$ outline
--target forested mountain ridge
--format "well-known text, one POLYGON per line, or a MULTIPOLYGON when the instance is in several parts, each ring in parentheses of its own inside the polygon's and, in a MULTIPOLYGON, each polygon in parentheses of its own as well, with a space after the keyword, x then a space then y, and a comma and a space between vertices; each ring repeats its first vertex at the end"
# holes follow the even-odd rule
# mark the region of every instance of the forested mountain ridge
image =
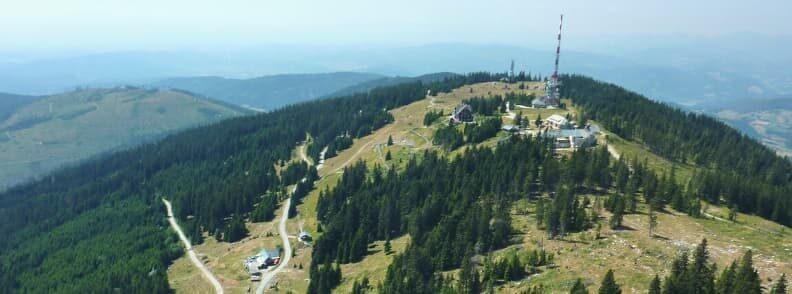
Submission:
POLYGON ((439 73, 427 74, 415 77, 385 77, 363 82, 347 87, 326 95, 326 97, 330 97, 348 95, 350 94, 366 92, 374 88, 394 85, 404 83, 419 81, 425 83, 431 83, 445 79, 452 78, 458 74, 444 72, 446 73, 439 73))
POLYGON ((184 91, 156 90, 131 87, 89 88, 49 96, 27 97, 5 117, 0 116, 0 181, 0 190, 55 170, 60 167, 101 154, 131 147, 160 138, 172 132, 187 128, 219 121, 226 118, 248 114, 252 112, 239 107, 208 99, 184 91))
POLYGON ((582 118, 595 120, 602 123, 605 127, 623 138, 639 141, 659 155, 680 163, 691 163, 708 168, 696 177, 695 188, 700 197, 715 203, 725 202, 736 207, 741 211, 756 214, 788 226, 792 225, 792 162, 781 157, 768 147, 713 118, 705 115, 686 112, 645 98, 615 85, 597 82, 589 78, 580 76, 571 76, 564 79, 566 84, 562 92, 583 109, 582 118))
MULTIPOLYGON (((501 77, 483 73, 456 77, 427 85, 417 82, 376 89, 367 93, 298 104, 260 115, 230 119, 214 125, 200 127, 173 135, 155 143, 116 153, 53 173, 41 180, 17 186, 0 195, 0 234, 6 237, 0 240, 0 287, 15 292, 45 292, 76 293, 115 289, 125 292, 169 292, 164 270, 180 251, 174 235, 168 231, 159 197, 164 194, 173 202, 176 216, 195 241, 200 241, 202 232, 207 232, 221 240, 233 241, 241 237, 236 229, 244 216, 261 200, 260 195, 281 189, 282 183, 273 168, 278 162, 289 158, 295 145, 309 133, 315 146, 326 146, 338 138, 363 136, 391 121, 387 110, 425 97, 427 90, 434 92, 448 91, 467 83, 489 81, 501 77), (195 217, 186 221, 188 214, 195 217)), ((312 157, 318 158, 319 148, 313 148, 312 157)))
MULTIPOLYGON (((515 91, 521 84, 492 83, 504 75, 478 74, 456 76, 429 84, 417 82, 374 89, 366 93, 297 104, 264 114, 233 119, 175 134, 156 143, 110 155, 54 173, 43 180, 16 187, 0 195, 0 234, 7 237, 0 241, 0 287, 16 292, 90 292, 100 290, 131 292, 169 292, 165 269, 181 252, 173 234, 168 230, 159 196, 173 201, 175 214, 195 242, 201 242, 203 232, 220 241, 234 242, 246 236, 245 220, 269 219, 264 207, 273 207, 273 196, 304 173, 316 172, 293 165, 284 166, 296 145, 310 135, 309 155, 315 162, 326 145, 340 152, 384 128, 397 124, 418 135, 393 138, 385 134, 379 147, 370 142, 356 148, 382 151, 375 161, 347 167, 336 186, 318 191, 314 203, 321 227, 313 257, 302 272, 310 272, 310 292, 327 293, 341 282, 358 284, 335 270, 367 259, 371 243, 386 242, 408 234, 410 242, 388 267, 380 284, 356 287, 360 292, 375 287, 385 293, 452 292, 500 289, 509 281, 544 272, 554 274, 533 276, 531 282, 576 273, 565 256, 580 253, 559 245, 571 236, 583 236, 575 246, 608 247, 622 239, 622 225, 631 225, 647 208, 672 211, 659 217, 665 226, 678 213, 694 215, 700 199, 739 205, 740 211, 761 213, 767 202, 786 206, 785 187, 764 171, 752 177, 762 188, 736 185, 714 192, 710 189, 724 185, 714 172, 703 172, 695 184, 673 182, 674 177, 655 173, 638 159, 613 160, 604 147, 554 156, 549 139, 476 132, 477 126, 456 126, 467 145, 453 150, 411 153, 408 146, 432 146, 430 139, 421 136, 444 125, 441 114, 425 127, 403 119, 412 117, 418 122, 428 106, 453 108, 459 100, 448 99, 443 93, 460 92, 482 95, 483 99, 494 99, 487 91, 515 91), (526 232, 547 236, 547 251, 535 245, 526 232), (615 228, 604 238, 588 238, 601 225, 615 228), (489 138, 466 140, 473 133, 486 133, 489 138), (392 112, 414 106, 396 120, 392 112), (552 267, 563 263, 566 269, 552 267)), ((727 141, 734 149, 764 159, 722 164, 717 158, 701 156, 695 147, 723 148, 711 136, 731 136, 726 125, 703 123, 683 112, 678 113, 614 86, 579 77, 565 77, 565 95, 573 101, 579 118, 597 121, 621 136, 641 142, 676 161, 697 163, 719 172, 718 164, 734 168, 761 168, 762 163, 784 175, 785 166, 749 141, 727 141), (649 125, 608 101, 636 107, 641 116, 658 110, 673 126, 656 126, 657 131, 672 132, 675 127, 692 128, 685 131, 708 140, 678 148, 650 140, 649 125), (625 132, 624 120, 637 131, 625 132)), ((647 256, 667 261, 666 251, 647 249, 647 256)), ((339 166, 328 162, 322 175, 334 175, 339 166)), ((783 234, 766 235, 767 240, 787 240, 783 234)), ((788 219, 786 208, 770 219, 788 219)), ((496 111, 487 116, 518 118, 496 111)), ((622 281, 618 268, 614 277, 622 281)))
MULTIPOLYGON (((333 73, 313 74, 296 74, 276 75, 247 79, 235 79, 216 77, 178 77, 166 79, 155 82, 154 86, 183 89, 232 104, 267 110, 273 110, 284 106, 322 97, 351 86, 382 78, 384 78, 380 75, 368 73, 344 72, 337 72, 333 73)), ((347 92, 343 95, 353 94, 356 92, 347 92)))
MULTIPOLYGON (((652 276, 647 275, 646 266, 650 264, 662 280, 668 272, 668 251, 693 250, 689 239, 704 236, 716 238, 719 265, 739 257, 724 253, 752 249, 762 251, 761 270, 768 280, 778 278, 778 270, 791 273, 788 239, 782 226, 761 224, 745 215, 740 223, 727 221, 724 210, 713 205, 731 206, 729 218, 738 210, 761 215, 768 212, 756 208, 777 205, 766 217, 783 223, 788 217, 788 182, 776 181, 776 172, 786 176, 786 161, 767 148, 712 118, 686 113, 612 85, 577 76, 566 77, 566 94, 579 112, 574 116, 583 120, 596 120, 620 135, 645 145, 649 150, 668 157, 672 163, 698 166, 696 176, 679 181, 674 174, 651 169, 642 158, 610 159, 604 147, 558 159, 541 153, 549 145, 540 141, 501 140, 494 152, 516 153, 489 157, 490 149, 468 149, 454 160, 443 159, 433 151, 412 157, 402 166, 403 155, 390 156, 391 146, 376 152, 389 154, 382 164, 376 157, 367 165, 358 164, 347 169, 334 188, 320 190, 316 210, 323 232, 313 252, 309 293, 325 293, 342 283, 345 290, 396 293, 476 292, 483 290, 546 292, 540 288, 512 287, 508 280, 523 282, 526 275, 548 274, 547 278, 532 276, 530 285, 541 286, 541 281, 566 282, 567 272, 579 272, 591 266, 575 260, 595 261, 586 252, 594 251, 611 256, 621 254, 621 246, 629 245, 627 251, 638 250, 635 261, 616 270, 617 276, 627 271, 633 288, 637 278, 645 282, 631 292, 649 287, 652 276), (409 236, 410 244, 395 256, 384 277, 369 281, 374 274, 361 274, 357 268, 382 258, 381 250, 389 252, 389 241, 409 236), (573 251, 555 262, 566 265, 563 269, 555 269, 531 258, 538 253, 521 248, 543 245, 559 252, 582 246, 583 252, 573 251), (767 160, 745 159, 739 162, 719 163, 716 156, 703 157, 710 149, 744 154, 767 160), (741 171, 722 170, 720 166, 753 168, 762 163, 768 164, 768 171, 748 175, 741 171), (647 214, 653 219, 649 235, 625 236, 626 232, 646 229, 644 219, 647 214), (523 224, 527 220, 552 239, 544 241, 523 224), (718 182, 739 175, 752 177, 755 187, 745 182, 718 182), (754 236, 748 247, 729 245, 736 238, 750 238, 754 236), (504 240, 515 235, 532 236, 524 243, 504 240), (537 148, 537 152, 514 151, 515 145, 537 148), (613 227, 606 237, 600 237, 600 226, 613 227), (677 136, 684 135, 699 138, 703 141, 682 141, 677 136), (654 139, 657 135, 671 137, 672 144, 654 139), (640 131, 625 132, 622 123, 640 131), (349 278, 341 268, 355 272, 349 278), (382 169, 381 164, 403 167, 382 169), (511 229, 497 225, 511 222, 511 229), (525 165, 511 166, 513 159, 525 165), (664 228, 656 231, 659 218, 664 228), (647 118, 649 123, 629 118, 647 118), (668 154, 688 154, 678 158, 668 154), (541 159, 523 158, 529 154, 541 159), (674 247, 657 249, 658 245, 674 247), (674 128, 687 128, 676 133, 674 128), (448 272, 461 267, 461 272, 448 272)), ((690 281, 673 268, 663 287, 672 289, 690 281)), ((543 284, 554 291, 571 288, 571 284, 543 284)), ((614 267, 625 259, 604 260, 604 265, 614 267)), ((695 283, 714 283, 715 278, 700 277, 695 283)), ((717 283, 727 285, 731 278, 720 276, 717 283)), ((753 283, 760 283, 757 277, 746 277, 753 283)), ((745 270, 755 271, 749 260, 745 270)), ((716 293, 739 293, 723 289, 716 293)), ((687 262, 685 254, 676 263, 687 262)), ((426 110, 427 117, 436 110, 426 110)))

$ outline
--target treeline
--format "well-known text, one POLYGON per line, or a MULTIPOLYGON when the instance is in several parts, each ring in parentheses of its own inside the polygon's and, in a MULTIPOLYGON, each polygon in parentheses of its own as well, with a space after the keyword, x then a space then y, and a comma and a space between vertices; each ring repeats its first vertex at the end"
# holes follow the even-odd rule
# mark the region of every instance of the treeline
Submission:
POLYGON ((500 129, 502 125, 502 121, 500 117, 493 117, 487 118, 479 119, 476 124, 469 124, 465 125, 464 129, 464 133, 465 137, 467 143, 479 143, 485 141, 485 140, 495 136, 500 129))
POLYGON ((438 119, 444 116, 444 114, 442 110, 438 111, 427 111, 425 115, 424 114, 423 125, 425 126, 429 126, 433 123, 438 119))
POLYGON ((393 120, 387 110, 424 98, 427 91, 445 92, 467 83, 490 81, 500 76, 487 73, 476 73, 463 76, 456 76, 433 84, 411 83, 375 89, 367 93, 303 103, 259 115, 230 119, 214 125, 200 127, 172 135, 158 142, 112 154, 55 172, 39 180, 12 188, 0 195, 0 275, 0 288, 10 292, 43 292, 76 293, 111 291, 156 293, 169 292, 165 269, 180 253, 177 238, 169 229, 160 198, 172 200, 175 215, 193 240, 199 242, 203 231, 222 240, 237 240, 247 234, 243 222, 256 207, 262 207, 257 218, 266 219, 272 199, 266 194, 282 190, 284 182, 274 170, 275 164, 290 159, 293 148, 309 134, 314 139, 308 149, 310 156, 317 159, 319 151, 342 135, 351 138, 365 135, 393 120))
POLYGON ((301 180, 297 182, 293 192, 291 196, 291 200, 290 205, 288 212, 289 217, 294 217, 297 213, 296 207, 301 204, 303 199, 314 187, 314 182, 319 179, 318 172, 314 166, 310 166, 305 175, 301 180))
POLYGON ((706 115, 691 113, 656 102, 617 86, 596 81, 585 76, 563 76, 562 96, 571 98, 580 108, 583 120, 594 119, 606 128, 623 138, 638 141, 651 148, 653 152, 677 162, 696 164, 704 167, 708 170, 699 175, 692 190, 698 197, 718 203, 724 200, 726 205, 737 207, 740 211, 756 214, 786 225, 792 225, 792 162, 776 155, 774 151, 719 121, 706 115))
POLYGON ((496 95, 489 97, 474 97, 469 99, 463 100, 463 103, 470 105, 473 112, 481 115, 490 116, 497 115, 501 112, 505 112, 505 106, 504 101, 500 95, 496 95))
POLYGON ((479 143, 495 136, 500 130, 502 126, 502 120, 498 117, 491 117, 480 119, 474 124, 465 124, 461 133, 455 125, 449 125, 440 127, 435 133, 433 140, 433 144, 442 146, 442 148, 448 151, 453 150, 467 143, 479 143))
POLYGON ((527 105, 531 105, 531 102, 536 98, 534 94, 529 94, 510 92, 503 95, 492 95, 488 97, 475 97, 463 100, 463 103, 470 105, 474 112, 482 115, 491 116, 506 112, 506 103, 509 102, 512 109, 514 109, 517 104, 526 106, 527 105))

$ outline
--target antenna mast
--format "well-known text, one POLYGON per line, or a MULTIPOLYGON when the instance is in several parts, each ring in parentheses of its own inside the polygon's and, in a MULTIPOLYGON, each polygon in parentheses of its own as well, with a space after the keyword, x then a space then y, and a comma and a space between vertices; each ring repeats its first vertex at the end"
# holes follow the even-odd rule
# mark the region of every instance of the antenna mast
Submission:
POLYGON ((558 77, 559 58, 560 56, 561 37, 563 22, 563 15, 562 13, 560 19, 559 32, 557 38, 557 45, 555 63, 554 71, 552 77, 552 78, 557 79, 558 77))
POLYGON ((515 68, 514 60, 511 60, 510 66, 509 77, 509 82, 513 82, 514 80, 514 66, 515 68))

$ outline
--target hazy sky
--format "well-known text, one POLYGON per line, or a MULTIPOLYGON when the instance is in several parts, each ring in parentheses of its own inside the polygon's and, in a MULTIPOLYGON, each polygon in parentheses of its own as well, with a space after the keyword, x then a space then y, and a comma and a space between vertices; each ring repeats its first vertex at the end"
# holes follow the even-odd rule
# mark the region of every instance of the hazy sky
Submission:
POLYGON ((327 45, 412 45, 443 42, 491 43, 524 45, 552 43, 560 13, 565 13, 565 34, 572 40, 588 40, 602 36, 613 36, 683 34, 691 36, 707 36, 746 32, 790 36, 792 32, 792 0, 743 1, 723 0, 692 1, 688 0, 653 1, 617 0, 598 1, 584 0, 571 1, 489 0, 485 1, 451 0, 432 1, 422 0, 379 1, 375 0, 279 0, 124 0, 3 0, 0 16, 0 48, 7 51, 76 49, 107 50, 217 49, 260 45, 273 43, 327 45))

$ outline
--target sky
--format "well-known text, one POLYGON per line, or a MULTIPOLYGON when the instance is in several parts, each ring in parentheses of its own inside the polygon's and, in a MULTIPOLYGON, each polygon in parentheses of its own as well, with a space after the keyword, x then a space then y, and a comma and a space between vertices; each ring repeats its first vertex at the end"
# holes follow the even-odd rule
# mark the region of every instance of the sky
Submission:
POLYGON ((3 0, 0 16, 0 51, 31 51, 86 50, 103 51, 126 50, 179 50, 190 49, 217 50, 276 44, 296 44, 326 46, 403 46, 448 42, 530 45, 553 43, 560 13, 565 14, 564 34, 571 40, 568 46, 584 46, 601 38, 623 38, 638 36, 682 35, 696 37, 710 37, 724 34, 747 33, 788 36, 792 35, 792 0, 763 0, 759 6, 751 1, 713 0, 692 1, 688 0, 649 1, 619 0, 597 1, 584 0, 566 1, 496 0, 479 1, 457 0, 310 0, 230 0, 3 0))

